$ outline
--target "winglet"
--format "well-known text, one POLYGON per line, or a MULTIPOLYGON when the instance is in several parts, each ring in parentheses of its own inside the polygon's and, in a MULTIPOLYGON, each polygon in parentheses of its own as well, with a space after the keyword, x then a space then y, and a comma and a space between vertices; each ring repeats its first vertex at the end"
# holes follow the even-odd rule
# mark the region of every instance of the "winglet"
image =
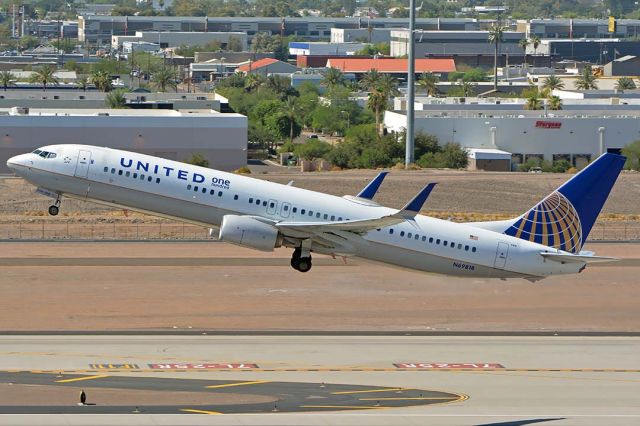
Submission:
POLYGON ((408 219, 415 217, 419 212, 437 183, 429 183, 411 200, 396 214, 408 219))
POLYGON ((374 196, 377 192, 382 182, 388 173, 387 171, 383 171, 378 174, 370 183, 357 194, 357 197, 372 200, 374 196))

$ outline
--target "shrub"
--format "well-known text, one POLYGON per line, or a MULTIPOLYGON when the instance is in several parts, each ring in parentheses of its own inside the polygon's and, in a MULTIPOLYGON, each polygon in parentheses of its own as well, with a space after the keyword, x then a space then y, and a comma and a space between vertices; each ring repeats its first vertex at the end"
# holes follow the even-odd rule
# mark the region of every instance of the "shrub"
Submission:
POLYGON ((186 160, 187 163, 198 166, 205 167, 209 167, 209 162, 202 154, 198 153, 193 153, 190 159, 186 160))

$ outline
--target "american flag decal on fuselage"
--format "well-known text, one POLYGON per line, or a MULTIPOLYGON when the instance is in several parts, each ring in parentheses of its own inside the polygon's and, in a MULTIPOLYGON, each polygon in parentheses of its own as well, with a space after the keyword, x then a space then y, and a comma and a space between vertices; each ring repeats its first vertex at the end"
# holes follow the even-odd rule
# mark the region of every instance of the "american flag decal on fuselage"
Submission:
POLYGON ((579 252, 582 246, 582 229, 579 216, 575 208, 565 196, 556 191, 547 197, 541 202, 521 217, 509 228, 504 233, 508 235, 573 253, 579 252))

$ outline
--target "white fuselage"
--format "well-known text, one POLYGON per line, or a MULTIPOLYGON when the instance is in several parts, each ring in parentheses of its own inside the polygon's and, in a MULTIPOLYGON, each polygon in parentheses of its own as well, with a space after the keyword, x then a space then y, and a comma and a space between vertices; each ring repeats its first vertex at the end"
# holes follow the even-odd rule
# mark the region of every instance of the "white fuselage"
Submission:
MULTIPOLYGON (((381 206, 248 177, 130 152, 84 145, 55 145, 43 148, 56 153, 55 158, 42 158, 35 154, 25 154, 14 158, 9 166, 30 182, 42 189, 65 196, 98 202, 208 226, 219 227, 225 214, 257 216, 276 222, 325 222, 374 218, 392 214, 398 210, 381 206)), ((314 252, 358 257, 418 270, 449 275, 477 277, 521 277, 534 279, 556 274, 576 273, 583 269, 584 264, 545 261, 540 252, 558 252, 556 249, 476 227, 419 215, 414 220, 371 231, 361 236, 356 234, 348 236, 348 244, 339 250, 329 250, 324 246, 315 244, 310 248, 314 252)))

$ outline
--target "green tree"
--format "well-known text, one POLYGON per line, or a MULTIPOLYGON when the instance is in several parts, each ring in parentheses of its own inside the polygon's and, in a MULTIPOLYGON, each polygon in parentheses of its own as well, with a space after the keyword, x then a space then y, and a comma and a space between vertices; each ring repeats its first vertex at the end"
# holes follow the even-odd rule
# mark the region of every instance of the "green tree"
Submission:
POLYGON ((76 80, 75 86, 83 91, 86 91, 87 87, 88 87, 90 82, 89 78, 85 75, 80 75, 76 80))
POLYGON ((620 91, 625 90, 631 90, 636 89, 636 85, 633 79, 628 77, 622 77, 617 80, 615 88, 620 91))
POLYGON ((108 108, 115 109, 121 109, 126 108, 126 101, 125 94, 127 92, 123 89, 119 89, 111 91, 107 94, 105 98, 105 102, 108 108))
POLYGON ((322 79, 320 83, 322 86, 326 87, 328 92, 330 95, 339 87, 344 87, 346 82, 344 75, 340 69, 331 67, 322 72, 322 79))
POLYGON ((591 65, 585 65, 580 75, 574 84, 576 89, 583 90, 598 89, 595 76, 594 77, 591 65))
POLYGON ((294 128, 297 121, 297 117, 299 112, 299 110, 295 97, 289 96, 284 102, 282 106, 282 112, 287 119, 289 120, 290 124, 290 130, 289 137, 291 141, 293 141, 294 135, 294 128))
POLYGON ((554 75, 550 75, 550 76, 546 78, 543 82, 542 88, 546 90, 546 91, 550 93, 554 90, 559 89, 563 89, 564 87, 564 83, 561 79, 554 75))
POLYGON ((530 40, 525 37, 518 42, 519 46, 523 49, 524 53, 525 65, 527 65, 527 54, 526 52, 528 47, 531 43, 530 40))
POLYGON ((426 92, 428 96, 434 96, 434 97, 438 95, 439 91, 437 87, 437 83, 439 82, 439 78, 435 74, 431 73, 422 73, 420 77, 417 81, 417 85, 426 92))
POLYGON ((91 76, 91 81, 99 91, 108 92, 112 90, 112 82, 111 75, 104 71, 95 71, 91 76))
POLYGON ((3 87, 5 92, 9 86, 14 86, 17 79, 16 75, 12 73, 9 71, 3 71, 1 72, 0 73, 0 83, 3 87))
POLYGON ((202 154, 197 152, 192 154, 190 158, 186 160, 186 163, 202 167, 209 167, 209 162, 206 157, 202 154))
POLYGON ((433 152, 428 152, 424 154, 418 159, 417 163, 420 167, 429 168, 452 168, 457 169, 466 168, 468 164, 468 152, 458 144, 452 143, 446 143, 440 150, 433 152))
POLYGON ((161 92, 165 92, 168 87, 175 89, 177 88, 177 78, 174 72, 169 68, 165 68, 157 71, 152 74, 151 80, 156 88, 161 92))
POLYGON ((381 123, 381 113, 386 109, 388 102, 388 97, 383 91, 377 88, 372 91, 369 94, 367 105, 374 113, 375 117, 375 127, 378 134, 381 134, 380 121, 381 123))
POLYGON ((562 101, 560 97, 556 96, 552 96, 548 98, 548 108, 551 110, 561 110, 563 105, 562 106, 562 101))
POLYGON ((360 87, 364 90, 370 92, 374 90, 379 86, 382 75, 375 68, 370 70, 362 76, 359 82, 360 87))
POLYGON ((622 154, 627 158, 625 165, 625 169, 632 170, 640 171, 640 140, 637 140, 625 146, 622 150, 622 154))
POLYGON ((527 98, 527 99, 526 103, 524 107, 526 110, 538 110, 542 109, 542 103, 538 96, 536 95, 532 95, 527 98))
POLYGON ((537 50, 541 42, 540 38, 536 35, 535 35, 531 37, 531 43, 534 49, 534 54, 537 54, 537 50))
POLYGON ((227 45, 227 50, 229 51, 236 52, 240 52, 244 49, 243 48, 241 40, 237 37, 234 36, 230 36, 227 45))
POLYGON ((508 29, 498 22, 491 25, 489 29, 488 38, 488 42, 494 45, 494 90, 497 91, 498 89, 498 74, 497 76, 498 61, 499 45, 503 40, 504 36, 504 32, 508 29))
POLYGON ((329 143, 315 139, 308 139, 305 143, 301 144, 295 145, 294 152, 298 157, 306 160, 313 161, 317 159, 324 158, 327 156, 332 149, 332 147, 329 143))
POLYGON ((30 78, 30 82, 40 84, 43 86, 43 89, 45 92, 48 85, 58 85, 59 83, 58 79, 54 76, 56 71, 54 67, 50 65, 43 65, 35 70, 35 71, 30 78))

